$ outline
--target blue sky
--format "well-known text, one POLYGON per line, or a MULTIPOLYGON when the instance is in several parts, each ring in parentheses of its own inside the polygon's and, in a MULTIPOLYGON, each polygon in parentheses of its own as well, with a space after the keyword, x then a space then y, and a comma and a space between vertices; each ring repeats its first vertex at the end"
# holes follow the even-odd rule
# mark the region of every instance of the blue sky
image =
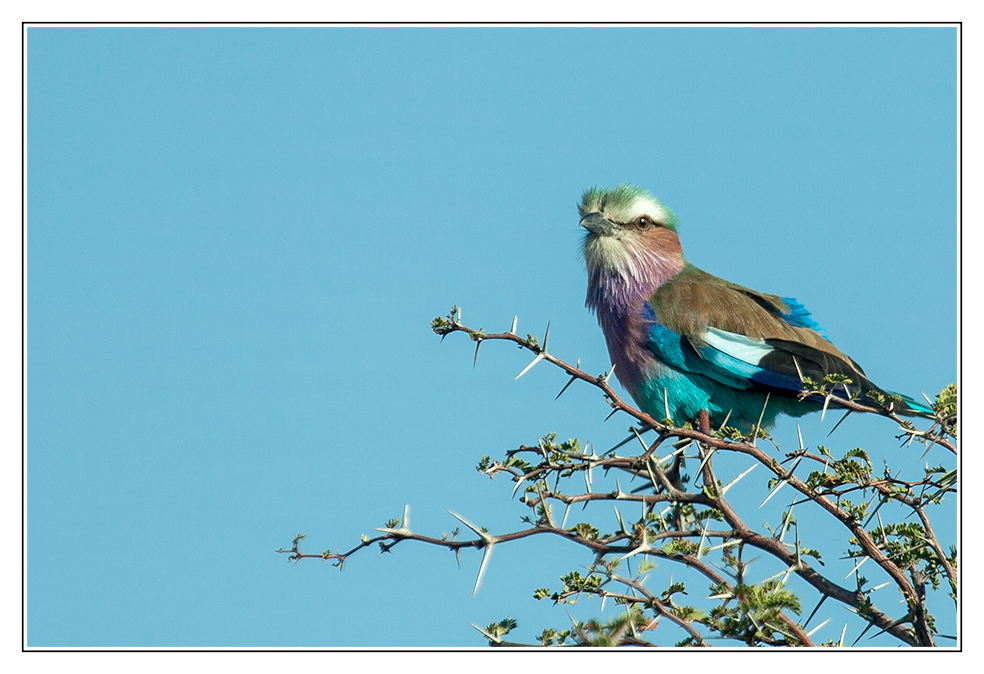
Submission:
MULTIPOLYGON (((519 641, 569 622, 563 609, 532 600, 532 592, 591 559, 575 548, 537 538, 498 548, 480 593, 470 599, 480 557, 464 552, 460 571, 449 552, 404 542, 389 556, 366 550, 339 571, 311 560, 293 567, 273 551, 305 532, 307 550, 346 549, 411 503, 414 529, 427 534, 455 528, 449 508, 498 533, 523 527, 510 485, 473 471, 483 453, 495 457, 548 431, 610 447, 629 427, 586 385, 552 401, 566 377, 542 365, 514 383, 528 357, 503 344, 486 344, 474 369, 471 342, 457 334, 440 343, 429 321, 458 303, 467 325, 500 331, 518 314, 520 333, 541 334, 550 320, 552 352, 597 373, 610 367, 601 331, 583 306, 585 286, 575 203, 586 187, 631 182, 648 187, 678 214, 684 249, 697 266, 746 286, 799 299, 878 385, 922 398, 957 378, 956 32, 955 28, 32 28, 27 34, 27 643, 29 647, 482 646, 485 640, 469 626, 517 616, 519 641)), ((852 417, 828 440, 832 419, 802 421, 806 442, 918 463, 921 449, 897 449, 890 421, 852 417)), ((837 638, 849 614, 838 607, 821 638, 837 638)), ((786 420, 774 432, 783 446, 795 446, 795 426, 786 420)), ((578 618, 599 615, 597 604, 578 607, 578 618)), ((937 619, 952 626, 945 603, 937 619)))

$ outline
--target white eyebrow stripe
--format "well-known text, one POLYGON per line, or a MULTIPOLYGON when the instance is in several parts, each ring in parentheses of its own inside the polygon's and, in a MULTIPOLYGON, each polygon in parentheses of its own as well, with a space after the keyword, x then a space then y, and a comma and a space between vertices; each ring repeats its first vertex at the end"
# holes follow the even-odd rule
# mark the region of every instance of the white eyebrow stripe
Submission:
POLYGON ((626 209, 617 211, 618 219, 624 222, 630 222, 643 215, 647 215, 659 222, 666 222, 670 214, 658 203, 643 197, 638 197, 631 206, 626 209))

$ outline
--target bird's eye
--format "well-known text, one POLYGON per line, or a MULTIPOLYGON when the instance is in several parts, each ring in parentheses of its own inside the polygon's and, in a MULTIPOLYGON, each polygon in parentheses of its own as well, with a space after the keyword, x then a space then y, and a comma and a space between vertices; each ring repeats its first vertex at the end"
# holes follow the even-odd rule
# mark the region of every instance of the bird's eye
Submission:
POLYGON ((645 230, 652 226, 653 223, 651 219, 645 216, 638 218, 637 225, 640 230, 645 230))

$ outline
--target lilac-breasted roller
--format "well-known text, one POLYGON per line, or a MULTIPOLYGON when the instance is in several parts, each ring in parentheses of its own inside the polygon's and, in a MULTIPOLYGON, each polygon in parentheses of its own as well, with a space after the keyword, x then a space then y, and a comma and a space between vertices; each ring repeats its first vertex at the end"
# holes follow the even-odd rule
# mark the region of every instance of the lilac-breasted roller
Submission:
POLYGON ((715 428, 723 423, 746 431, 754 428, 763 412, 762 427, 770 427, 779 413, 799 416, 821 409, 823 398, 815 395, 800 401, 804 377, 818 383, 828 374, 843 374, 851 381, 834 385, 832 396, 857 396, 857 402, 907 415, 932 415, 931 409, 906 397, 881 404, 868 393, 894 396, 871 383, 859 366, 817 331, 821 328, 798 301, 752 290, 711 275, 691 264, 683 253, 674 214, 642 187, 626 185, 608 189, 591 188, 584 192, 578 208, 586 234, 582 245, 588 273, 587 307, 597 314, 618 378, 642 410, 658 420, 668 416, 678 424, 697 418, 703 408, 715 428))

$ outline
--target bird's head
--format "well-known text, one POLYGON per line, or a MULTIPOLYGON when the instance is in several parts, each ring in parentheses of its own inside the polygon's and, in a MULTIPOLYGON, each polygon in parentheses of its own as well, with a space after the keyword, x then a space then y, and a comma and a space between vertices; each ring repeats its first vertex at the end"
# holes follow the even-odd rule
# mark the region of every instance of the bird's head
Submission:
POLYGON ((673 213, 644 188, 626 184, 606 189, 594 187, 585 191, 577 208, 581 217, 580 225, 587 230, 583 244, 583 252, 590 276, 595 279, 600 274, 621 276, 626 282, 643 284, 654 289, 680 271, 684 265, 683 252, 677 232, 677 220, 673 213))

